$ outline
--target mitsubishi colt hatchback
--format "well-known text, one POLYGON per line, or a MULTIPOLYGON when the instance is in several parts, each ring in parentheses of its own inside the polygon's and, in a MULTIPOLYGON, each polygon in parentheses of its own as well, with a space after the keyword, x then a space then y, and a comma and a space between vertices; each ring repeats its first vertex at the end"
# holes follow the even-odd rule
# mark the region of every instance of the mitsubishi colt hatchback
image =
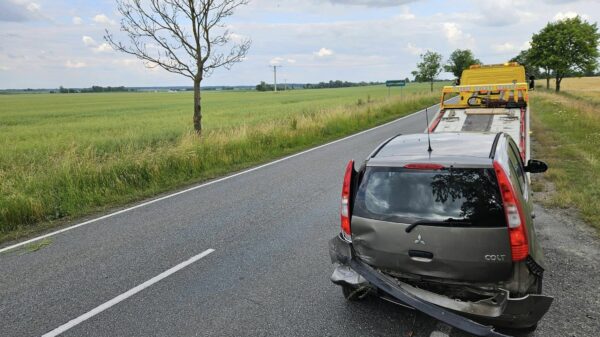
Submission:
POLYGON ((385 299, 420 310, 451 325, 481 336, 501 335, 482 323, 518 329, 531 330, 548 310, 553 298, 541 295, 544 269, 543 256, 534 231, 534 218, 529 173, 545 172, 548 167, 543 162, 534 160, 523 163, 518 148, 509 135, 502 133, 438 133, 430 135, 431 152, 427 134, 400 135, 383 142, 356 171, 352 160, 348 165, 343 182, 341 209, 341 233, 330 241, 330 254, 335 267, 331 280, 342 287, 343 293, 349 300, 359 298, 368 293, 375 293, 385 299))

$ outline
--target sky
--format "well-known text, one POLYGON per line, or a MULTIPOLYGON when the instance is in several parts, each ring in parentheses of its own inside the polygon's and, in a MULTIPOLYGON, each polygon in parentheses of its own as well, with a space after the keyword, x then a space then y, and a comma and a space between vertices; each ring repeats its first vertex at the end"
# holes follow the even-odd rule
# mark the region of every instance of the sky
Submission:
MULTIPOLYGON (((383 81, 410 77, 422 53, 430 49, 442 54, 445 61, 453 50, 469 48, 484 63, 503 63, 528 47, 531 37, 549 22, 579 15, 590 22, 600 22, 600 0, 481 0, 477 1, 405 0, 251 0, 249 4, 240 8, 224 22, 231 35, 231 43, 245 39, 252 39, 252 45, 244 61, 229 69, 217 69, 202 85, 254 85, 262 81, 273 83, 272 65, 280 65, 277 81, 291 83, 311 83, 333 80, 360 81, 383 81)), ((107 86, 162 86, 191 85, 190 79, 155 68, 150 69, 134 57, 112 50, 103 38, 106 30, 121 38, 120 19, 114 0, 85 1, 81 0, 0 0, 0 89, 15 88, 41 88, 107 86)), ((440 78, 451 78, 452 74, 442 73, 440 78)))

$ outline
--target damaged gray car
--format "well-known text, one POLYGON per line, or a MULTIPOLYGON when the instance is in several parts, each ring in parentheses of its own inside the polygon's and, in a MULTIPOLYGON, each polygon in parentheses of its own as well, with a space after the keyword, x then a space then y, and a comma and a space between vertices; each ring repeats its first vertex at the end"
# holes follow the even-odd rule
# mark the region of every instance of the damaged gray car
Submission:
POLYGON ((375 294, 386 300, 416 309, 453 326, 479 336, 505 336, 494 329, 499 327, 531 331, 548 310, 553 299, 542 294, 543 271, 543 254, 536 238, 529 173, 546 172, 547 165, 534 159, 523 164, 518 148, 509 135, 502 133, 431 133, 429 149, 427 134, 401 135, 391 138, 379 146, 356 171, 353 160, 348 163, 343 183, 341 207, 341 233, 329 242, 330 255, 335 268, 330 280, 341 286, 344 296, 349 300, 361 298, 368 294, 375 294))

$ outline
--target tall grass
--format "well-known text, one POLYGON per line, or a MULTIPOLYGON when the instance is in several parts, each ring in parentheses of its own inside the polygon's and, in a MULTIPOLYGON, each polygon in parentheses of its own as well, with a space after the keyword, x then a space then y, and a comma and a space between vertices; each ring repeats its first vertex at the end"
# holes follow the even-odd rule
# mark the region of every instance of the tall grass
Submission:
POLYGON ((532 120, 533 136, 538 144, 534 149, 537 157, 548 162, 550 168, 544 176, 555 184, 556 190, 551 196, 550 205, 561 207, 574 207, 578 209, 585 220, 600 230, 600 116, 597 103, 593 100, 587 100, 577 94, 573 95, 570 90, 568 95, 541 91, 532 94, 532 120))
MULTIPOLYGON (((75 101, 80 110, 69 110, 60 100, 64 95, 44 95, 49 97, 9 97, 11 109, 1 110, 0 139, 0 241, 13 238, 39 225, 79 216, 136 200, 188 184, 208 179, 281 156, 385 122, 437 102, 438 94, 427 93, 424 86, 416 86, 402 98, 385 98, 385 88, 378 88, 373 95, 361 93, 360 101, 346 91, 308 90, 297 93, 270 97, 260 93, 215 94, 215 100, 226 98, 238 100, 232 104, 258 104, 264 98, 278 100, 275 106, 248 106, 248 110, 266 111, 244 118, 244 110, 234 113, 226 106, 221 114, 208 111, 205 117, 208 126, 200 140, 188 127, 188 100, 178 96, 136 94, 74 95, 66 98, 75 101), (28 99, 42 99, 49 102, 50 110, 25 113, 28 99), (308 106, 303 98, 307 95, 325 95, 308 106), (176 128, 184 118, 187 126, 176 128), (132 96, 140 102, 130 103, 132 96), (185 118, 178 112, 185 109, 185 118), (127 104, 117 104, 126 98, 127 104), (214 119, 223 121, 215 124, 214 119), (98 104, 104 105, 99 111, 98 104)), ((353 87, 351 93, 359 92, 353 87)))

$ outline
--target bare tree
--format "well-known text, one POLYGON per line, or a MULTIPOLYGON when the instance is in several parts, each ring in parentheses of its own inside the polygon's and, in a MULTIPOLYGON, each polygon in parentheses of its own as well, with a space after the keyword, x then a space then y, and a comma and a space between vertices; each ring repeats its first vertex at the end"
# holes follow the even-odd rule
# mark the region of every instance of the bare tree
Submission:
POLYGON ((160 67, 170 72, 185 76, 193 80, 194 96, 194 109, 193 122, 195 131, 200 135, 202 130, 201 83, 204 78, 209 76, 216 69, 222 67, 229 69, 236 63, 243 60, 251 44, 249 39, 242 40, 226 49, 232 35, 226 28, 223 20, 233 14, 235 9, 249 2, 246 0, 116 0, 119 12, 122 16, 120 27, 128 38, 126 43, 119 41, 107 29, 104 38, 114 49, 135 56, 143 61, 148 68, 160 67))

